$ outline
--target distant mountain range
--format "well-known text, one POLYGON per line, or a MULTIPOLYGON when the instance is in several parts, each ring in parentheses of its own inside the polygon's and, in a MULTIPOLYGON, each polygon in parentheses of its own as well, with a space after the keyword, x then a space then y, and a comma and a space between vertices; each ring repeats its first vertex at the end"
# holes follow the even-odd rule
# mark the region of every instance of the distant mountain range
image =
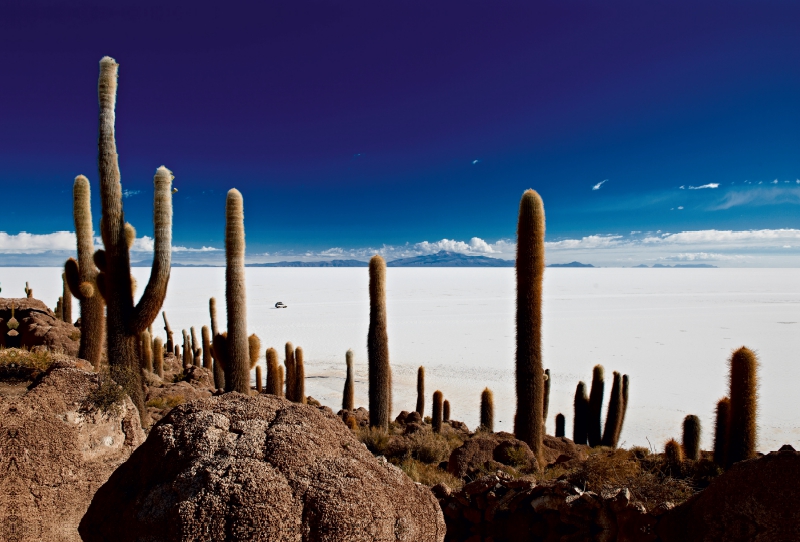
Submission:
MULTIPOLYGON (((514 260, 510 260, 480 256, 469 256, 458 253, 446 251, 441 251, 434 254, 397 259, 387 262, 387 267, 514 267, 514 260)), ((348 260, 314 261, 310 262, 294 261, 286 261, 270 263, 247 264, 248 267, 368 267, 368 262, 350 259, 348 260)), ((572 267, 581 268, 594 267, 593 265, 576 262, 561 264, 552 264, 547 267, 572 267)))
POLYGON ((270 263, 246 264, 247 267, 368 267, 368 262, 351 259, 347 260, 342 260, 320 261, 313 262, 291 261, 286 261, 270 263))
POLYGON ((674 265, 654 264, 652 266, 648 266, 645 264, 641 264, 633 267, 638 268, 716 268, 719 267, 714 265, 708 264, 678 264, 674 265))
POLYGON ((563 264, 550 264, 546 267, 561 268, 594 268, 593 264, 585 264, 575 261, 563 264))

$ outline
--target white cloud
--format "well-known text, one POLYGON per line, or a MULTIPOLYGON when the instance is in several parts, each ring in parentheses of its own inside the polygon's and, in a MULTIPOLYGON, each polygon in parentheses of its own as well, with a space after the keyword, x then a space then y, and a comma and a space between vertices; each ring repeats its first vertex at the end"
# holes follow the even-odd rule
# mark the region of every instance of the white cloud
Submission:
POLYGON ((139 194, 143 191, 139 190, 132 190, 125 189, 122 193, 123 198, 126 198, 134 196, 139 194))
POLYGON ((744 260, 748 258, 747 256, 735 254, 726 254, 702 252, 696 252, 694 253, 680 253, 662 257, 658 260, 667 261, 686 261, 690 262, 697 261, 723 261, 744 260))
POLYGON ((570 249, 587 248, 591 249, 604 248, 618 245, 622 243, 623 236, 619 235, 593 235, 583 237, 580 239, 570 239, 545 243, 546 248, 555 249, 570 249))
POLYGON ((604 183, 608 182, 608 179, 606 179, 602 181, 594 185, 593 184, 592 190, 594 191, 599 190, 604 183))
POLYGON ((711 210, 722 210, 743 205, 767 205, 782 204, 786 203, 791 204, 800 204, 800 188, 796 187, 790 187, 760 188, 756 187, 742 190, 732 190, 726 193, 720 201, 715 205, 711 207, 711 210))
POLYGON ((689 186, 690 191, 691 190, 710 189, 715 189, 719 187, 719 183, 709 183, 704 185, 698 186, 689 186))
POLYGON ((74 232, 63 231, 59 231, 48 234, 31 234, 23 231, 17 234, 11 235, 5 232, 0 232, 0 253, 11 254, 39 254, 48 251, 76 251, 76 238, 74 232))

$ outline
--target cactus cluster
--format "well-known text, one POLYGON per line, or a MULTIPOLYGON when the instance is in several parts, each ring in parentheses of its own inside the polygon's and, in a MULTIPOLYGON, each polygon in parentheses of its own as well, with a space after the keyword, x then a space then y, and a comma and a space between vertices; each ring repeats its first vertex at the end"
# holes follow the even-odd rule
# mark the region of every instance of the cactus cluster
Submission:
POLYGON ((577 384, 574 400, 573 441, 577 444, 587 444, 592 447, 599 446, 617 447, 624 423, 628 401, 629 379, 627 375, 621 375, 617 372, 613 372, 613 379, 607 412, 605 426, 602 425, 602 412, 605 384, 605 372, 602 365, 596 365, 593 369, 593 378, 590 394, 587 396, 585 383, 581 381, 577 384))

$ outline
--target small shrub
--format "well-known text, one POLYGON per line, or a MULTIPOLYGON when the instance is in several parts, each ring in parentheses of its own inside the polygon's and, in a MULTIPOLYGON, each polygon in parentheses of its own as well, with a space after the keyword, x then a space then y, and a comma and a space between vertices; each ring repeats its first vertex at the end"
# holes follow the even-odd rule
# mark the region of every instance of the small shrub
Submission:
POLYGON ((92 406, 101 412, 108 414, 118 414, 120 411, 120 405, 124 400, 127 395, 122 386, 119 385, 106 374, 100 373, 99 378, 98 387, 93 390, 87 397, 86 406, 89 410, 92 406))
POLYGON ((385 455, 390 441, 390 437, 386 430, 381 428, 365 427, 360 430, 357 435, 360 441, 365 444, 370 452, 376 455, 385 455))
POLYGON ((68 338, 72 340, 73 341, 79 341, 81 337, 81 333, 80 330, 76 330, 69 333, 68 338))
POLYGON ((425 485, 431 487, 439 483, 444 483, 451 488, 457 490, 463 486, 463 481, 434 465, 429 465, 411 458, 391 461, 402 470, 414 481, 425 485))

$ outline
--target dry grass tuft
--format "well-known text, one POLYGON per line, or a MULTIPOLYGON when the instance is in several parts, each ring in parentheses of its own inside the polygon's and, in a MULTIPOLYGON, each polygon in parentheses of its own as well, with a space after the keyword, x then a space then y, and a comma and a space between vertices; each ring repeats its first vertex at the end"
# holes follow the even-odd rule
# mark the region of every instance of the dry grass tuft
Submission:
POLYGON ((398 461, 394 460, 391 462, 401 469, 414 481, 429 486, 433 486, 439 483, 444 483, 451 488, 458 490, 463 486, 463 481, 434 465, 427 464, 417 460, 409 458, 398 461))

